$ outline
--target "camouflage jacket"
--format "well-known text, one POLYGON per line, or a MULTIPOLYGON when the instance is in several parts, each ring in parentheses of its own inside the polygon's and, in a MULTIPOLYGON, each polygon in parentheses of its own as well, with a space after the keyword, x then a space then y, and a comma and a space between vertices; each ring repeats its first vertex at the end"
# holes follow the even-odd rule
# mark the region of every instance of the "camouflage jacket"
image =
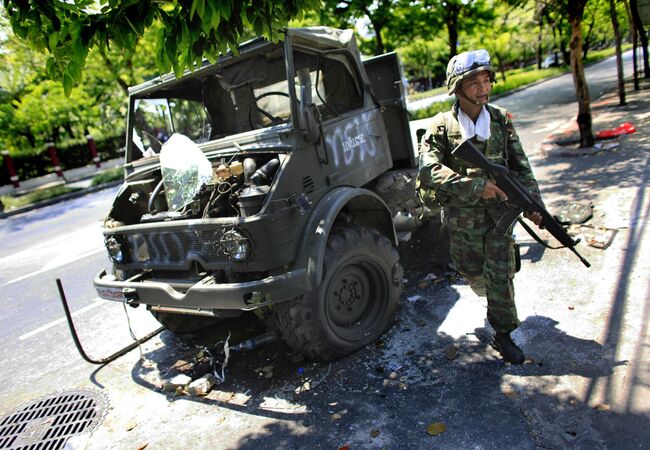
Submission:
MULTIPOLYGON (((484 200, 481 196, 488 176, 483 170, 470 167, 465 163, 451 155, 451 151, 463 141, 457 116, 458 103, 449 111, 435 115, 422 140, 419 149, 419 167, 417 184, 418 194, 426 206, 433 207, 440 205, 444 207, 447 220, 460 215, 471 216, 485 213, 485 208, 496 205, 497 199, 484 200)), ((535 197, 541 200, 538 186, 510 116, 505 109, 490 104, 486 107, 490 115, 490 139, 481 143, 474 138, 472 142, 494 163, 507 166, 523 185, 527 187, 535 197)), ((469 228, 473 227, 469 217, 460 221, 469 228)))

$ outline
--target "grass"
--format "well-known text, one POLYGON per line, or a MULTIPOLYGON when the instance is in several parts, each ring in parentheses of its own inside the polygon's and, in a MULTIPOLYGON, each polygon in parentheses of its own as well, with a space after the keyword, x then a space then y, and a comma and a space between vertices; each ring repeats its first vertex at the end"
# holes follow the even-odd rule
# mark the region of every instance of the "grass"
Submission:
POLYGON ((95 176, 92 180, 91 185, 96 186, 100 185, 114 181, 122 180, 124 177, 124 171, 122 167, 118 167, 111 169, 107 170, 95 176))
MULTIPOLYGON (((19 196, 5 195, 0 196, 0 200, 4 206, 5 211, 8 211, 64 195, 73 192, 83 189, 79 187, 72 187, 61 184, 56 186, 35 190, 19 196)), ((123 179, 123 169, 120 167, 107 170, 95 176, 91 182, 91 186, 96 186, 123 179)))
POLYGON ((6 211, 19 208, 63 195, 80 190, 82 188, 74 188, 63 185, 53 186, 53 187, 35 190, 19 196, 15 196, 6 195, 0 196, 0 199, 4 205, 6 211))
MULTIPOLYGON (((515 69, 506 71, 506 79, 504 82, 499 72, 497 75, 497 83, 495 83, 492 92, 492 96, 509 92, 542 79, 569 72, 571 67, 567 65, 545 69, 538 69, 534 65, 521 69, 515 69)), ((425 108, 419 109, 410 113, 410 119, 414 120, 428 118, 440 112, 449 110, 453 104, 455 98, 451 97, 449 100, 435 103, 425 108)), ((608 48, 601 50, 593 50, 588 53, 586 63, 596 62, 615 54, 615 48, 608 48)), ((437 95, 442 94, 447 92, 446 87, 440 87, 424 92, 420 92, 409 96, 407 100, 412 101, 437 95)), ((623 51, 631 49, 631 44, 623 45, 623 51)))

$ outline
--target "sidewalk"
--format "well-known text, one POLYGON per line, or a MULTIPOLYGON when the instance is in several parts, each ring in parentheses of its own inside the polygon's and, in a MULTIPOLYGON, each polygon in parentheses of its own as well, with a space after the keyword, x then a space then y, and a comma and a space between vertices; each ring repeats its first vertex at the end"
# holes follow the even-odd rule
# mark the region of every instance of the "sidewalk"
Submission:
POLYGON ((10 185, 0 187, 0 195, 14 195, 18 196, 41 189, 51 188, 57 186, 66 186, 72 188, 78 188, 79 190, 73 192, 7 211, 0 212, 0 219, 24 213, 39 208, 82 196, 100 190, 120 184, 122 181, 120 180, 95 186, 92 186, 92 181, 95 176, 118 167, 121 167, 123 163, 123 158, 117 158, 115 159, 101 162, 101 166, 98 168, 93 164, 63 171, 63 178, 58 177, 55 173, 53 173, 40 177, 20 182, 20 187, 16 188, 10 185))

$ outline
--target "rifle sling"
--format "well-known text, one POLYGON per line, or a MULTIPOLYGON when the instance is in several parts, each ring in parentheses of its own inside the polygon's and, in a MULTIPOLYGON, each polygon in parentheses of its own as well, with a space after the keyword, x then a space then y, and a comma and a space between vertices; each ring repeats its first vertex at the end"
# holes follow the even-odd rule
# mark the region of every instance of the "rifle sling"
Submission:
POLYGON ((521 218, 522 217, 518 217, 517 220, 528 233, 536 242, 549 249, 559 249, 567 247, 565 246, 551 246, 544 241, 536 234, 534 230, 527 225, 521 218))

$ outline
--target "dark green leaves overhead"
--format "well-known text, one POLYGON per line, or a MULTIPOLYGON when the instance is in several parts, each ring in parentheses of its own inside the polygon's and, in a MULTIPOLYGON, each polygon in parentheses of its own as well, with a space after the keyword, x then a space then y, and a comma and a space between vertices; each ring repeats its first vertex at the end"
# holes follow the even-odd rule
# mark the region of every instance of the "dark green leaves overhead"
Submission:
POLYGON ((46 49, 51 56, 47 64, 49 76, 62 81, 65 91, 68 96, 73 86, 79 83, 89 50, 94 47, 116 47, 127 52, 133 52, 140 36, 157 21, 162 24, 158 36, 154 58, 161 73, 173 70, 178 77, 185 69, 193 69, 204 57, 214 61, 219 55, 235 47, 252 29, 256 35, 275 40, 280 38, 279 31, 292 19, 300 16, 306 11, 320 9, 320 0, 102 0, 98 2, 93 0, 55 1, 45 2, 34 0, 3 0, 14 33, 39 48, 46 49))

